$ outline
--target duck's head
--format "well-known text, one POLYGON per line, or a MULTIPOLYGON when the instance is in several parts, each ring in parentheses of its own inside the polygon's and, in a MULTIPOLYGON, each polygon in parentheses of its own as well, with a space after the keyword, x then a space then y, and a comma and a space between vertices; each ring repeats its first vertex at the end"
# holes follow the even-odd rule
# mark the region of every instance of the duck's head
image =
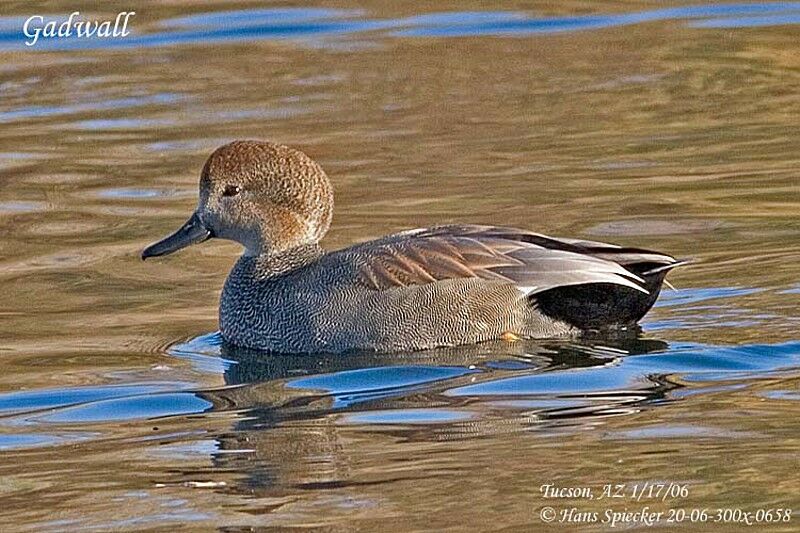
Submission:
POLYGON ((236 241, 245 246, 245 255, 275 254, 295 247, 318 242, 328 230, 332 218, 333 202, 332 186, 322 168, 308 156, 298 150, 264 141, 233 141, 217 149, 207 160, 200 177, 198 206, 187 222, 173 234, 147 247, 142 253, 142 259, 169 254, 185 247, 214 237, 236 241))

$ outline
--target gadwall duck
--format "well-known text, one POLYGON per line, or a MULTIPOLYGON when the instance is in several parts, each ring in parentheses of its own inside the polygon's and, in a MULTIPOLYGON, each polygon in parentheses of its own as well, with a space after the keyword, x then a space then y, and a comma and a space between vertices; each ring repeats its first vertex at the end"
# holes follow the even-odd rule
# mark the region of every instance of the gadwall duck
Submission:
POLYGON ((406 231, 328 253, 318 244, 329 228, 333 211, 333 189, 323 169, 304 153, 283 145, 251 140, 233 142, 217 149, 208 159, 200 176, 198 208, 178 231, 142 251, 142 259, 167 254, 214 237, 236 241, 245 248, 226 280, 221 297, 219 316, 222 338, 230 345, 282 353, 415 350, 474 343, 496 339, 541 338, 572 335, 588 330, 616 329, 634 325, 654 305, 667 271, 682 263, 663 253, 583 240, 556 238, 512 228, 477 225, 452 225, 406 231))

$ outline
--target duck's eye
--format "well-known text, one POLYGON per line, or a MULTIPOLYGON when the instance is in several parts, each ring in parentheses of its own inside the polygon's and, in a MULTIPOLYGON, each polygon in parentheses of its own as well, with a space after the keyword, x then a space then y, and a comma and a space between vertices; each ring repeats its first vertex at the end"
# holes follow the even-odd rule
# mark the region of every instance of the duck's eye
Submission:
POLYGON ((237 185, 226 185, 222 193, 224 197, 231 197, 237 195, 241 190, 241 188, 237 185))

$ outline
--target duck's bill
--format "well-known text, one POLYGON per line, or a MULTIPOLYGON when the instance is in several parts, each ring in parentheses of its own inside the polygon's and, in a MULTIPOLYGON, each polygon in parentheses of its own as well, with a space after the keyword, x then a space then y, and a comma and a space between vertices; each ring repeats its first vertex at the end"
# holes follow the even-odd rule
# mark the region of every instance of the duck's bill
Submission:
POLYGON ((184 225, 175 232, 162 240, 149 246, 142 251, 141 256, 143 260, 152 257, 167 255, 191 245, 203 242, 209 239, 213 236, 212 232, 205 227, 195 212, 184 225))

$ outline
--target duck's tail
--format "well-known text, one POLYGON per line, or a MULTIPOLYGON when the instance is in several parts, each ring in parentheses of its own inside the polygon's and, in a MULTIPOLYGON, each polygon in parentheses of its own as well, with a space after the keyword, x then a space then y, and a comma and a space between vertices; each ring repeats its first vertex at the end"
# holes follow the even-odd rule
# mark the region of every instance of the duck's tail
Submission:
POLYGON ((668 272, 674 268, 684 266, 690 264, 696 263, 696 260, 689 258, 685 258, 681 259, 677 259, 670 263, 654 267, 641 272, 638 275, 645 277, 651 276, 663 272, 668 272))
POLYGON ((640 320, 654 305, 659 295, 667 274, 674 268, 695 262, 689 259, 678 260, 668 256, 659 254, 658 260, 654 261, 652 255, 642 262, 628 262, 621 256, 617 258, 622 266, 642 280, 646 292, 634 290, 622 285, 606 283, 597 283, 560 287, 533 296, 536 306, 549 316, 565 321, 582 330, 598 330, 634 324, 640 320))

